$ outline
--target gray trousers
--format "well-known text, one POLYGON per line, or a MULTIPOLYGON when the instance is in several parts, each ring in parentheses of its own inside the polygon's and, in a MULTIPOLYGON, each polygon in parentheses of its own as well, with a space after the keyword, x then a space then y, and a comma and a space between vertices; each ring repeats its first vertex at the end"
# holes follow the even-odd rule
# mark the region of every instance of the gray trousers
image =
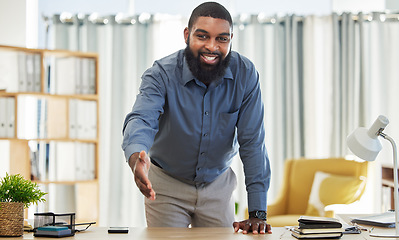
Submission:
POLYGON ((149 178, 156 193, 156 200, 145 199, 146 218, 148 227, 189 227, 190 225, 193 227, 232 227, 234 220, 234 200, 232 197, 232 193, 236 187, 237 183, 235 174, 231 168, 227 170, 214 181, 207 184, 196 184, 185 181, 179 180, 169 175, 162 169, 152 164, 149 171, 149 178))

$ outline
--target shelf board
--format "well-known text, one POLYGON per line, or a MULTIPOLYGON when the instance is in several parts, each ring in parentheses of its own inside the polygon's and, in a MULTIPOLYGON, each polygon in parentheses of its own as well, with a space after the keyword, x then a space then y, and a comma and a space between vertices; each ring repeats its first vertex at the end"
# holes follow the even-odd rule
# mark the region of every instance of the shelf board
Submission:
POLYGON ((12 92, 0 91, 0 97, 15 97, 21 95, 34 96, 40 98, 40 97, 49 98, 64 98, 69 99, 67 98, 73 99, 92 100, 98 100, 98 95, 96 94, 82 94, 66 95, 54 94, 38 92, 12 92))
POLYGON ((81 183, 85 183, 85 184, 89 183, 96 184, 98 183, 98 179, 94 179, 92 180, 85 180, 67 181, 46 181, 32 180, 32 182, 39 184, 47 185, 48 184, 60 184, 69 185, 73 185, 81 183))

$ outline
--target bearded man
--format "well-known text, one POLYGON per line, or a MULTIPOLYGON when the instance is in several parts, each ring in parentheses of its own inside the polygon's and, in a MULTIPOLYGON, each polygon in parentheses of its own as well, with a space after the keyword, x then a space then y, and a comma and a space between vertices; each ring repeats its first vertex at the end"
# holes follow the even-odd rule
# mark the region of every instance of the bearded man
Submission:
POLYGON ((263 119, 264 113, 258 73, 250 60, 236 52, 232 51, 233 25, 230 13, 220 4, 213 2, 206 2, 195 8, 184 31, 184 37, 187 47, 157 61, 143 74, 140 89, 132 110, 126 117, 123 128, 123 140, 122 147, 127 161, 134 175, 135 183, 145 197, 145 206, 147 227, 233 227, 236 232, 240 230, 244 233, 271 233, 271 227, 266 221, 267 192, 270 184, 270 166, 265 144, 265 135, 263 119), (235 223, 233 192, 237 184, 235 175, 230 166, 237 152, 243 164, 248 201, 249 219, 235 223))

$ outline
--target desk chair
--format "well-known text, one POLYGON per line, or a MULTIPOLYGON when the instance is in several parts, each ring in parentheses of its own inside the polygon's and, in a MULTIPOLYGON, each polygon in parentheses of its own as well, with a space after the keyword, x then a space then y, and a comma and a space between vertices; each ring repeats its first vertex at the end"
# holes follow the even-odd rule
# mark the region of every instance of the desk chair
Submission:
POLYGON ((333 204, 350 204, 360 199, 365 189, 368 162, 349 161, 343 158, 307 159, 302 158, 300 159, 290 159, 285 162, 283 180, 281 188, 274 203, 268 205, 267 213, 268 223, 274 227, 293 226, 298 226, 298 218, 302 215, 307 215, 333 217, 334 211, 324 211, 325 206, 333 204))

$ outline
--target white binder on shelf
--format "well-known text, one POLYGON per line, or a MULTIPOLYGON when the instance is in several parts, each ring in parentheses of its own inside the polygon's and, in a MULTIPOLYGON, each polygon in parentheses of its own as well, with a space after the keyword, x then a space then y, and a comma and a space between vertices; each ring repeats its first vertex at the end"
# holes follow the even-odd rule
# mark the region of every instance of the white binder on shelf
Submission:
POLYGON ((81 65, 81 94, 89 94, 90 92, 90 79, 89 75, 90 67, 89 63, 90 59, 86 58, 82 58, 80 59, 81 65))
POLYGON ((97 134, 97 104, 95 101, 83 100, 77 100, 76 105, 76 110, 77 134, 77 138, 82 139, 95 139, 97 134))
POLYGON ((48 180, 48 168, 47 161, 49 157, 49 145, 47 142, 43 141, 30 141, 29 145, 31 150, 33 154, 31 155, 36 158, 35 159, 31 159, 32 173, 37 180, 44 181, 48 180))
POLYGON ((49 163, 50 155, 49 157, 50 151, 50 145, 48 142, 42 141, 40 143, 41 154, 39 157, 39 167, 41 180, 45 181, 49 179, 49 163))
POLYGON ((84 143, 79 143, 78 141, 75 145, 75 154, 74 158, 75 162, 75 176, 77 181, 84 180, 84 169, 85 167, 83 163, 84 159, 84 143))
POLYGON ((15 136, 15 98, 11 97, 7 97, 6 100, 6 107, 7 111, 6 120, 6 137, 10 138, 14 138, 15 136))
POLYGON ((7 99, 4 97, 0 97, 0 138, 2 138, 6 137, 7 133, 6 129, 7 111, 7 99))
POLYGON ((77 117, 76 118, 76 137, 79 139, 86 139, 85 133, 86 117, 86 110, 85 105, 83 100, 77 100, 76 103, 76 113, 75 113, 77 117))
POLYGON ((45 93, 55 94, 56 92, 56 85, 55 66, 55 57, 53 56, 48 56, 44 58, 45 64, 45 71, 44 90, 45 93))
POLYGON ((41 65, 41 55, 39 54, 34 54, 34 75, 33 79, 34 79, 33 85, 34 83, 33 90, 35 92, 41 92, 41 83, 42 85, 41 78, 41 70, 42 72, 41 65))
POLYGON ((25 55, 26 67, 26 91, 29 92, 33 92, 34 90, 34 70, 35 66, 34 61, 34 54, 27 54, 25 55))
POLYGON ((74 139, 76 139, 78 135, 77 134, 78 122, 77 115, 77 108, 78 100, 76 99, 70 99, 69 102, 69 138, 74 139))
POLYGON ((60 57, 55 59, 55 92, 56 94, 65 95, 71 95, 75 94, 76 84, 76 58, 74 57, 60 57))
POLYGON ((83 94, 84 92, 83 86, 84 80, 84 70, 85 72, 84 59, 82 58, 76 58, 75 60, 76 66, 75 91, 76 94, 83 94))
POLYGON ((88 180, 93 180, 95 179, 96 163, 96 156, 95 151, 96 147, 95 144, 89 143, 88 146, 88 166, 87 170, 88 172, 87 174, 88 180))
POLYGON ((52 141, 48 143, 46 151, 47 151, 46 155, 45 155, 47 159, 45 160, 48 162, 47 179, 49 181, 57 181, 57 160, 56 162, 57 150, 56 145, 57 143, 53 141, 52 141))
POLYGON ((18 105, 17 112, 18 116, 17 123, 18 128, 17 137, 21 139, 38 139, 38 101, 40 101, 36 98, 31 96, 19 96, 18 101, 18 105))
POLYGON ((95 176, 95 145, 91 143, 77 143, 76 146, 76 163, 75 161, 76 167, 76 180, 93 180, 95 176))
POLYGON ((56 145, 56 163, 57 181, 76 181, 75 172, 76 174, 75 169, 76 169, 75 164, 75 160, 73 156, 75 155, 75 143, 73 142, 57 142, 56 145))
POLYGON ((87 111, 87 120, 88 118, 87 125, 87 138, 90 139, 95 139, 97 136, 97 103, 94 101, 86 101, 87 111))
POLYGON ((43 98, 44 99, 38 99, 37 106, 37 118, 38 126, 37 124, 38 129, 37 130, 37 134, 38 138, 47 138, 48 133, 47 124, 48 117, 47 112, 47 99, 43 98))
POLYGON ((23 52, 19 52, 18 55, 18 90, 16 91, 22 92, 26 92, 27 90, 27 67, 26 56, 27 54, 23 52))
POLYGON ((39 142, 34 141, 30 141, 29 143, 30 157, 30 163, 31 169, 30 167, 31 179, 34 180, 40 180, 39 161, 40 150, 39 149, 39 142))
POLYGON ((89 64, 89 70, 88 68, 89 76, 89 88, 88 93, 91 94, 96 94, 96 63, 95 59, 90 59, 88 60, 89 64))

